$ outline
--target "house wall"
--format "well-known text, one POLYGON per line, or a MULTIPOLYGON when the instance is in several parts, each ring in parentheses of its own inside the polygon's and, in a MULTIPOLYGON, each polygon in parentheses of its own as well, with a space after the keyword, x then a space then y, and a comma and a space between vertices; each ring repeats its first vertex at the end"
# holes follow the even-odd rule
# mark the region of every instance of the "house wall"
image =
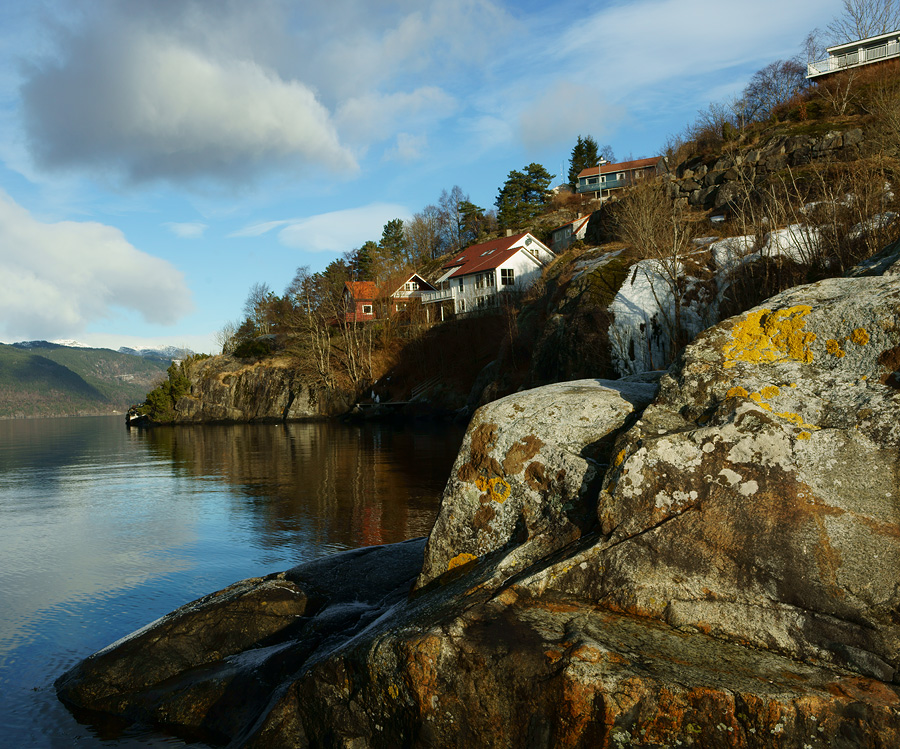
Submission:
POLYGON ((456 313, 465 313, 485 307, 496 306, 499 302, 499 294, 504 291, 524 291, 540 278, 542 268, 520 252, 510 258, 497 268, 480 274, 472 274, 451 280, 455 293, 456 313), (504 276, 503 270, 513 270, 514 282, 511 286, 501 283, 504 276), (493 279, 493 283, 487 278, 489 274, 493 279))

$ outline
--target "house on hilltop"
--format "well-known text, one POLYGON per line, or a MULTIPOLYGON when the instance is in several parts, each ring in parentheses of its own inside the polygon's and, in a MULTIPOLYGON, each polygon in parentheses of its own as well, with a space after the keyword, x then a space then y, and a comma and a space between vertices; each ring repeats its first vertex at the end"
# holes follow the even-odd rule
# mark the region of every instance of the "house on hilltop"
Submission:
POLYGON ((616 163, 610 163, 603 160, 596 166, 587 168, 578 173, 576 190, 578 194, 589 194, 593 193, 593 197, 603 199, 609 197, 613 191, 627 186, 642 178, 663 174, 667 171, 665 161, 661 156, 616 163))
POLYGON ((423 292, 436 290, 433 286, 417 273, 403 276, 401 280, 388 281, 380 287, 372 281, 346 281, 343 294, 346 322, 366 322, 390 316, 406 309, 412 301, 420 299, 423 292))
POLYGON ((579 215, 576 219, 560 226, 552 230, 551 235, 551 248, 554 253, 558 254, 564 251, 577 240, 583 240, 585 236, 588 224, 590 219, 590 215, 586 216, 579 215))
POLYGON ((527 289, 540 277, 542 270, 556 255, 545 245, 532 235, 526 232, 470 246, 445 263, 442 275, 436 280, 436 291, 425 291, 420 295, 429 320, 443 320, 448 313, 465 314, 478 310, 499 306, 502 294, 527 289))
POLYGON ((849 42, 826 48, 827 58, 809 63, 807 67, 807 79, 818 79, 830 74, 890 59, 900 58, 900 29, 864 39, 849 42))

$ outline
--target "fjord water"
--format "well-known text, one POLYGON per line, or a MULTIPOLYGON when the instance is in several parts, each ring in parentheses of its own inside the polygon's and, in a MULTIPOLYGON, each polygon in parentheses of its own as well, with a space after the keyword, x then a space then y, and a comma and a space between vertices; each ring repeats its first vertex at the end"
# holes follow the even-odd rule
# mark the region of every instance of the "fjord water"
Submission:
POLYGON ((52 681, 84 657, 179 606, 240 579, 279 571, 318 557, 354 547, 394 542, 427 534, 436 515, 441 492, 463 435, 460 427, 316 424, 200 426, 131 430, 119 416, 0 421, 0 738, 9 747, 154 747, 183 745, 140 727, 80 725, 56 699, 52 681))

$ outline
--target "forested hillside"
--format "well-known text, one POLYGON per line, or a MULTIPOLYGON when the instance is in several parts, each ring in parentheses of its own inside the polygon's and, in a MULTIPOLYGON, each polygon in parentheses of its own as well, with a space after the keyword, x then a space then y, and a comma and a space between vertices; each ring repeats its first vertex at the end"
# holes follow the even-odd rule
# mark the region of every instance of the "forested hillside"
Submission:
POLYGON ((105 349, 73 348, 51 344, 28 348, 0 344, 0 418, 16 418, 40 416, 55 416, 123 412, 131 404, 143 400, 146 392, 164 378, 167 363, 120 353, 105 349))

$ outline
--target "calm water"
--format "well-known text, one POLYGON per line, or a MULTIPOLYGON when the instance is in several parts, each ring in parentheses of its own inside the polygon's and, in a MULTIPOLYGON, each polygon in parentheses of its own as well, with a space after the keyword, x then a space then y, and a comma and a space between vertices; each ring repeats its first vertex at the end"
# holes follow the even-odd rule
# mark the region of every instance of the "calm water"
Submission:
POLYGON ((437 513, 440 495, 463 433, 456 427, 397 427, 324 424, 252 425, 126 430, 121 416, 0 422, 0 735, 4 747, 142 747, 181 746, 180 742, 138 729, 118 730, 79 725, 56 699, 52 681, 83 657, 186 602, 240 579, 281 570, 319 556, 354 547, 393 542, 427 534, 437 513))

